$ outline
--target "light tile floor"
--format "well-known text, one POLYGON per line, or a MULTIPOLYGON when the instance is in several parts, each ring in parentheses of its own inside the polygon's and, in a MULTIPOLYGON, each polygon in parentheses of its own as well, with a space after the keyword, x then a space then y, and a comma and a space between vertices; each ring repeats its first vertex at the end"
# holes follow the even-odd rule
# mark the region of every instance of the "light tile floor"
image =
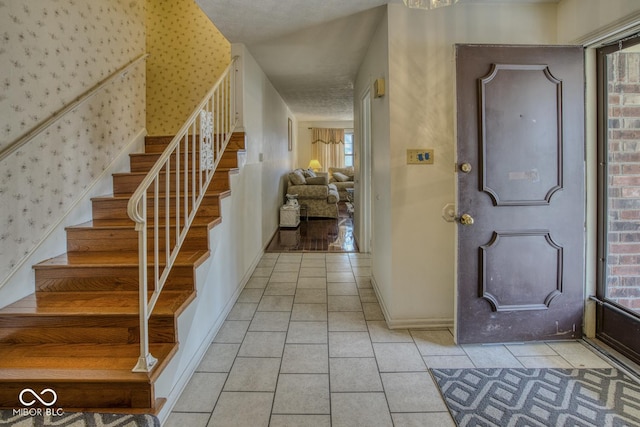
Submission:
POLYGON ((363 254, 288 253, 264 255, 165 424, 178 427, 341 426, 455 426, 427 368, 510 367, 600 368, 611 366, 581 342, 456 346, 450 330, 388 330, 370 281, 371 259, 363 254))

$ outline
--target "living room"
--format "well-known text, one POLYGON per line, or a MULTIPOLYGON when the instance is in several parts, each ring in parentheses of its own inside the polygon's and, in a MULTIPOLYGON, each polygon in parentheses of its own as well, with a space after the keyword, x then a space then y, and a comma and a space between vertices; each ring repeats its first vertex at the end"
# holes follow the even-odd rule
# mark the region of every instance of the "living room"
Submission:
POLYGON ((353 121, 308 121, 298 122, 297 129, 290 129, 290 138, 295 138, 295 169, 283 177, 284 185, 283 204, 280 209, 280 220, 279 227, 269 245, 267 251, 300 251, 357 252, 358 248, 353 229, 355 208, 354 199, 355 163, 353 121))

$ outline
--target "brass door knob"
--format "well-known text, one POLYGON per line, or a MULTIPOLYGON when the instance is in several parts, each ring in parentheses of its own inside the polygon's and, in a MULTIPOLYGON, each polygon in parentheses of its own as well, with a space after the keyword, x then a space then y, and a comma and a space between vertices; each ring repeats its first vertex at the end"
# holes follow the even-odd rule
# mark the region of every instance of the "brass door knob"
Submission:
POLYGON ((459 219, 460 224, 465 225, 473 225, 474 221, 474 219, 471 215, 467 214, 463 214, 459 219))

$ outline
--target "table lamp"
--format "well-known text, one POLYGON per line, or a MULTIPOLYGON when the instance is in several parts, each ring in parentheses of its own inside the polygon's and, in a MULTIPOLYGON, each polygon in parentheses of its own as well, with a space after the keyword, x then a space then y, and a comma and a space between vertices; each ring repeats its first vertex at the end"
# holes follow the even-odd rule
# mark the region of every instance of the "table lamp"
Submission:
POLYGON ((311 160, 308 166, 308 168, 313 170, 314 172, 318 172, 322 167, 319 161, 315 159, 311 160))

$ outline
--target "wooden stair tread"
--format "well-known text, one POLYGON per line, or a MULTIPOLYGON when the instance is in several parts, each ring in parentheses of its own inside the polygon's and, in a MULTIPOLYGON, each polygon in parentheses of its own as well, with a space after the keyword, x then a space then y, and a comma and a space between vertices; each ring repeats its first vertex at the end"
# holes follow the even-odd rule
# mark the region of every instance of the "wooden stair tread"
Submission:
MULTIPOLYGON (((128 201, 131 197, 128 195, 104 195, 91 198, 92 201, 99 201, 106 200, 104 201, 124 200, 128 201)), ((220 197, 220 198, 225 197, 230 194, 230 190, 208 190, 204 196, 205 198, 220 197)), ((166 198, 165 194, 161 193, 158 198, 162 199, 166 198)), ((175 193, 170 193, 170 198, 175 199, 175 193)), ((149 197, 147 201, 152 201, 149 197)))
MULTIPOLYGON (((100 228, 121 229, 129 229, 134 227, 135 223, 131 219, 117 218, 110 219, 95 219, 87 221, 87 222, 66 227, 65 230, 74 229, 100 228)), ((210 227, 221 221, 221 217, 203 218, 196 216, 191 226, 191 227, 206 226, 210 227)), ((159 227, 164 227, 164 220, 159 222, 159 227)), ((170 225, 175 225, 175 218, 172 218, 170 225)), ((148 223, 148 227, 153 227, 153 222, 148 223)))
MULTIPOLYGON (((162 152, 136 152, 128 154, 131 157, 154 157, 159 158, 162 154, 162 152)), ((225 149, 225 153, 246 152, 244 148, 229 146, 225 149)), ((200 147, 198 143, 196 143, 196 152, 200 152, 200 147)), ((183 158, 184 156, 184 151, 182 148, 180 153, 183 158)), ((191 149, 188 154, 191 155, 191 149)), ((189 149, 192 147, 189 145, 189 149)))
MULTIPOLYGON (((68 252, 41 262, 35 265, 34 268, 51 268, 76 266, 83 267, 103 267, 107 266, 114 267, 123 267, 138 266, 138 252, 128 252, 120 251, 118 252, 68 252)), ((195 251, 181 250, 173 266, 188 265, 198 266, 209 255, 209 251, 199 250, 195 251)), ((164 256, 161 255, 161 264, 164 264, 164 256)), ((153 256, 151 252, 148 256, 153 256)))
MULTIPOLYGON (((132 175, 145 176, 149 173, 147 172, 121 172, 117 173, 113 173, 112 176, 130 176, 132 175)), ((238 170, 238 168, 233 168, 217 167, 215 171, 216 172, 233 172, 238 170)), ((161 176, 162 175, 167 173, 164 171, 160 171, 161 176)), ((191 173, 191 170, 189 170, 189 173, 191 173)), ((174 173, 173 170, 172 173, 174 173)))
MULTIPOLYGON (((0 316, 12 315, 45 316, 55 316, 64 317, 93 315, 100 316, 110 316, 133 315, 138 316, 139 309, 138 292, 134 291, 120 291, 116 292, 100 291, 63 291, 59 292, 43 292, 29 295, 1 309, 0 316)), ((182 290, 178 291, 164 290, 160 295, 153 311, 153 315, 172 315, 178 311, 184 302, 189 300, 194 291, 182 290)))
MULTIPOLYGON (((97 219, 88 221, 87 222, 66 227, 65 230, 76 230, 99 229, 114 229, 112 230, 131 229, 136 225, 131 220, 121 219, 97 219)), ((191 225, 191 228, 198 227, 211 227, 210 222, 215 224, 221 217, 217 217, 211 221, 199 223, 194 221, 191 225)), ((148 223, 146 227, 151 228, 154 227, 153 223, 148 223)), ((162 228, 165 225, 164 224, 158 226, 162 228)))
MULTIPOLYGON (((171 142, 174 138, 174 136, 168 135, 152 135, 154 136, 147 135, 145 138, 145 150, 151 152, 158 150, 160 152, 164 150, 171 142)), ((240 149, 245 149, 245 132, 234 132, 231 137, 227 146, 227 150, 236 147, 240 149)))
MULTIPOLYGON (((13 378, 27 380, 35 379, 50 380, 67 378, 68 381, 81 380, 107 380, 115 382, 122 381, 130 382, 135 381, 148 382, 149 374, 130 372, 136 363, 140 353, 140 344, 68 344, 0 344, 0 376, 5 381, 13 378)), ((158 359, 159 363, 172 353, 177 344, 173 343, 152 343, 149 347, 152 355, 158 359)))
MULTIPOLYGON (((162 153, 158 152, 142 152, 140 153, 129 153, 129 158, 152 159, 159 159, 162 153)), ((245 148, 229 147, 224 152, 223 157, 225 154, 230 155, 236 155, 239 153, 241 154, 246 152, 245 148)), ((199 158, 200 156, 200 151, 196 149, 196 157, 199 158)), ((189 160, 191 160, 191 155, 194 153, 189 149, 189 160)), ((184 151, 181 151, 180 154, 181 158, 184 158, 184 151)), ((170 157, 175 158, 175 154, 172 154, 170 157)))

